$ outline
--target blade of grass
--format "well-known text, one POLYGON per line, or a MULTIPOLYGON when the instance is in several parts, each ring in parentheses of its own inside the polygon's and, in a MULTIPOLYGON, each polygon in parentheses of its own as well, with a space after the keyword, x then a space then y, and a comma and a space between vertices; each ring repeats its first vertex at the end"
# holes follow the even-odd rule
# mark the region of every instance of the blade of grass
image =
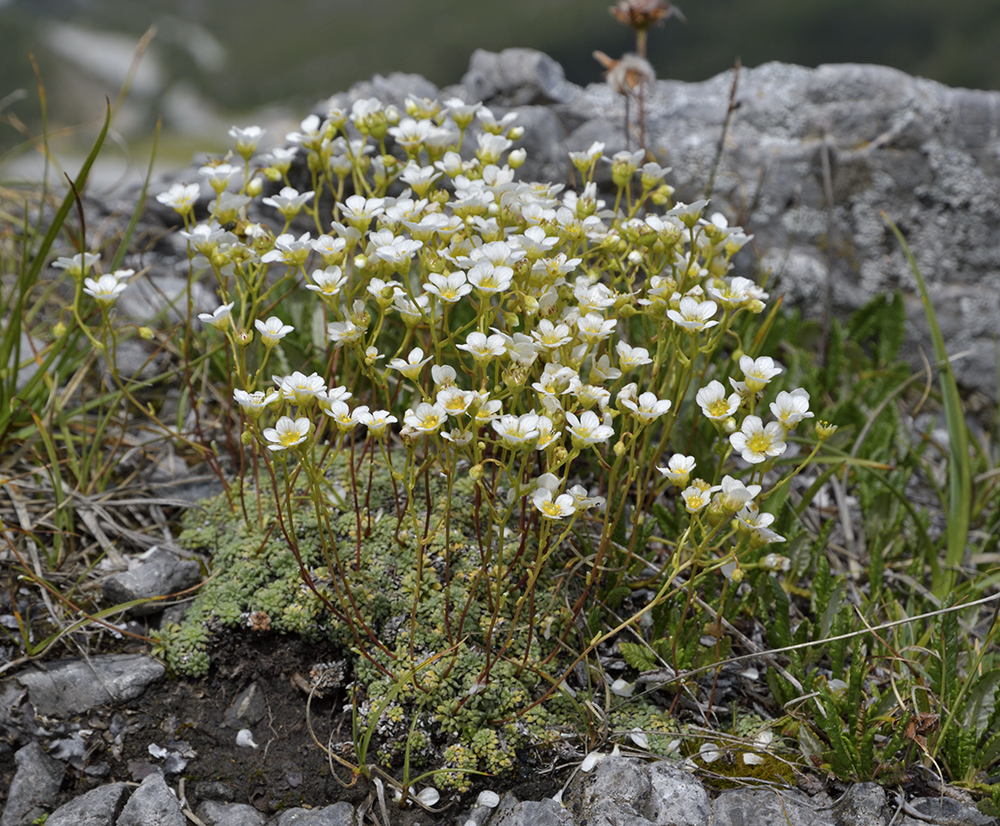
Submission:
POLYGON ((932 584, 933 593, 940 599, 953 589, 966 550, 970 524, 971 480, 968 434, 957 384, 949 361, 945 344, 924 280, 916 261, 902 233, 891 219, 883 212, 883 217, 902 247, 918 285, 934 348, 936 358, 940 364, 939 380, 949 439, 947 526, 947 546, 944 566, 932 584))

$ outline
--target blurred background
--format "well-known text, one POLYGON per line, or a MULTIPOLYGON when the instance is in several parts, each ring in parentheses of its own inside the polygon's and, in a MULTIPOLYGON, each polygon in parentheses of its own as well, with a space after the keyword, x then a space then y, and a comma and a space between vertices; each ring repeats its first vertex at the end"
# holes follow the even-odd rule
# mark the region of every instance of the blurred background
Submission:
MULTIPOLYGON (((562 63, 569 79, 581 85, 601 80, 601 70, 590 54, 598 48, 615 57, 634 48, 633 34, 608 15, 609 0, 139 0, 0 0, 0 158, 22 168, 33 154, 24 134, 40 131, 39 95, 29 54, 33 55, 45 86, 50 129, 68 129, 55 137, 69 147, 91 134, 107 97, 114 101, 130 69, 140 37, 154 24, 157 29, 134 73, 128 97, 116 113, 115 134, 124 163, 149 157, 148 146, 158 116, 165 125, 157 160, 160 168, 187 164, 195 150, 222 151, 230 144, 225 131, 233 123, 271 125, 268 137, 275 143, 318 101, 376 73, 416 72, 443 86, 460 80, 473 50, 525 46, 545 51, 562 63)), ((1000 0, 677 0, 687 22, 672 19, 650 33, 648 55, 661 78, 702 80, 731 67, 738 56, 747 67, 775 60, 814 66, 828 62, 878 62, 951 85, 1000 90, 1000 0)))

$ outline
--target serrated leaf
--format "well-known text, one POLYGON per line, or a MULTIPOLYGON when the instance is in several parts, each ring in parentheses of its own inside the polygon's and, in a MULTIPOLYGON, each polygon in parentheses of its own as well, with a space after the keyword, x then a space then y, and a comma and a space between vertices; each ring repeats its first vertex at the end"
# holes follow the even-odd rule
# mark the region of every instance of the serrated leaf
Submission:
POLYGON ((634 643, 620 642, 618 646, 621 654, 629 666, 641 672, 651 670, 655 667, 655 657, 648 647, 642 644, 634 643))

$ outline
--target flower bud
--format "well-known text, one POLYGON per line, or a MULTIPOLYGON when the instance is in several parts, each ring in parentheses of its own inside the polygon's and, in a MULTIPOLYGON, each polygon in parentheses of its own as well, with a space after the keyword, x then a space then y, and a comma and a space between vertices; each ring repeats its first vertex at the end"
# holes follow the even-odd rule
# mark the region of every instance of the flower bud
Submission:
POLYGON ((521 148, 511 151, 508 155, 508 163, 511 168, 516 170, 522 166, 526 161, 527 153, 525 149, 521 148))
POLYGON ((470 477, 473 481, 477 481, 482 478, 484 471, 484 467, 481 463, 475 465, 471 467, 469 473, 470 477))
POLYGON ((624 440, 620 440, 615 443, 613 449, 614 452, 617 457, 622 457, 626 452, 627 448, 624 440))
POLYGON ((816 434, 819 441, 822 442, 828 439, 835 433, 839 426, 822 420, 816 422, 816 434))
POLYGON ((147 341, 152 339, 154 334, 152 329, 144 326, 139 328, 138 331, 140 338, 147 341))
POLYGON ((515 126, 510 129, 507 134, 507 138, 514 141, 520 140, 524 136, 525 130, 523 126, 515 126))
POLYGON ((246 190, 246 194, 253 198, 260 195, 263 187, 262 180, 258 177, 254 177, 248 184, 246 190))
POLYGON ((240 438, 241 442, 244 446, 249 446, 253 443, 254 439, 253 435, 251 431, 247 430, 248 431, 243 431, 240 438))

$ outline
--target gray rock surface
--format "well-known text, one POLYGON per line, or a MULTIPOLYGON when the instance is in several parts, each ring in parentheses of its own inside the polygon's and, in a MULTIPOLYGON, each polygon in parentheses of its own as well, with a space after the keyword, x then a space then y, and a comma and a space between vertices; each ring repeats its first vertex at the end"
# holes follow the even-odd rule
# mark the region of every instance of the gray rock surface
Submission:
POLYGON ((651 789, 649 797, 643 809, 645 817, 660 826, 701 826, 709 822, 710 803, 707 792, 699 780, 692 774, 667 761, 660 761, 649 765, 651 789))
POLYGON ((30 702, 37 713, 50 717, 64 717, 80 713, 108 702, 129 700, 138 697, 149 684, 163 677, 166 667, 149 657, 138 655, 102 655, 84 659, 67 659, 40 666, 35 670, 22 672, 12 679, 27 689, 30 702))
POLYGON ((53 812, 46 821, 46 826, 113 826, 122 810, 130 791, 127 784, 118 782, 96 788, 76 798, 53 812))
POLYGON ((65 771, 62 764, 47 755, 38 743, 30 743, 17 751, 14 758, 18 767, 8 791, 6 805, 0 819, 0 826, 26 826, 50 811, 58 793, 65 771))
POLYGON ((222 803, 215 801, 205 801, 196 809, 196 814, 206 826, 264 826, 267 817, 249 805, 237 803, 222 803))
POLYGON ((323 808, 309 810, 302 808, 289 809, 279 815, 274 822, 278 826, 359 826, 355 810, 349 803, 341 802, 323 808))
POLYGON ((570 813, 553 800, 547 799, 540 801, 518 801, 511 795, 506 795, 501 801, 494 816, 488 822, 490 826, 562 826, 575 823, 570 813))
POLYGON ((712 803, 712 826, 772 826, 780 823, 789 826, 838 826, 828 811, 818 811, 807 796, 795 790, 745 789, 735 789, 724 792, 712 803))
POLYGON ((849 788, 845 794, 832 806, 830 811, 836 821, 843 826, 885 826, 891 816, 893 807, 888 804, 885 791, 875 783, 859 783, 849 788))
POLYGON ((237 696, 233 703, 225 713, 224 718, 225 725, 236 730, 249 728, 264 719, 267 712, 266 702, 263 693, 258 687, 256 683, 252 683, 237 696))
POLYGON ((129 613, 138 616, 153 614, 162 611, 166 605, 165 601, 156 598, 169 596, 197 585, 202 577, 198 563, 192 560, 181 560, 174 552, 158 549, 132 569, 107 576, 102 582, 102 594, 109 604, 122 604, 136 600, 150 599, 154 601, 129 608, 129 613))
MULTIPOLYGON (((992 826, 996 823, 995 819, 984 815, 954 799, 946 797, 921 797, 910 800, 910 807, 929 821, 941 826, 992 826)), ((907 820, 919 823, 919 819, 908 816, 907 820)))
POLYGON ((187 822, 177 798, 167 785, 162 774, 154 773, 145 778, 129 799, 116 822, 116 826, 185 826, 187 822))

